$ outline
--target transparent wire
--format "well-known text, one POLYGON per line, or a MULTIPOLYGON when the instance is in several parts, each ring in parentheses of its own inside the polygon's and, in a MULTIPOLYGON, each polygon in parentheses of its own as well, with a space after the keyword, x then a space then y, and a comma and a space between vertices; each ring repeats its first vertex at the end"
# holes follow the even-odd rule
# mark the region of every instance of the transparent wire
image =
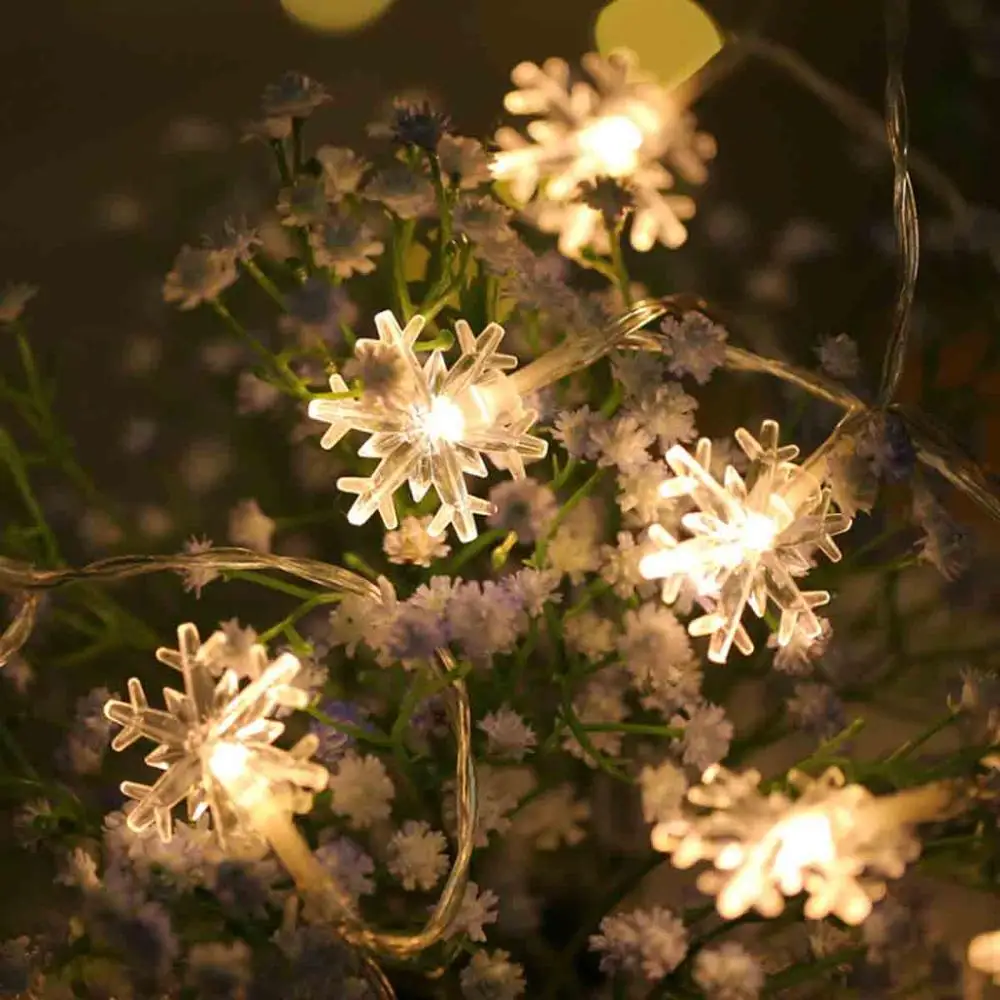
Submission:
POLYGON ((909 0, 886 0, 886 17, 887 76, 885 94, 886 131, 893 166, 893 216, 898 252, 898 285, 891 329, 884 359, 878 398, 883 407, 894 401, 903 375, 911 326, 911 318, 919 266, 919 233, 917 207, 908 163, 908 117, 903 75, 903 67, 909 23, 909 0))
MULTIPOLYGON (((345 940, 362 950, 369 979, 381 997, 394 997, 390 984, 377 965, 376 958, 398 960, 412 957, 440 941, 462 903, 472 855, 477 808, 471 737, 471 710, 465 682, 453 676, 456 664, 449 650, 441 648, 427 668, 446 684, 451 696, 446 704, 456 747, 456 801, 457 823, 455 857, 441 894, 423 928, 411 933, 382 931, 366 923, 344 905, 345 894, 312 857, 303 839, 299 845, 303 866, 292 873, 304 897, 311 900, 323 914, 337 914, 333 929, 345 940)), ((269 570, 292 576, 332 591, 382 601, 378 586, 349 570, 312 560, 261 554, 238 548, 220 548, 191 555, 139 556, 114 557, 76 568, 40 569, 10 560, 0 560, 0 590, 17 596, 19 607, 0 641, 0 665, 23 645, 31 635, 37 608, 43 593, 71 584, 83 582, 115 582, 164 571, 212 570, 221 573, 244 570, 269 570)))

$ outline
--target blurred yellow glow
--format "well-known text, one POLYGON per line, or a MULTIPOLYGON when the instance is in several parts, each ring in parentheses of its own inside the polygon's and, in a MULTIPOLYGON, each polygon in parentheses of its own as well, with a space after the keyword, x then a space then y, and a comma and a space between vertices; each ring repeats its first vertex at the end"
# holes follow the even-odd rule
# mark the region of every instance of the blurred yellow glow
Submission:
POLYGON ((281 6, 291 18, 306 27, 319 32, 338 34, 356 31, 372 23, 384 14, 395 0, 281 0, 281 6))
POLYGON ((686 81, 722 48, 723 40, 718 28, 706 12, 692 0, 616 0, 599 13, 595 26, 595 37, 598 50, 604 55, 617 48, 630 48, 638 57, 641 68, 655 75, 664 86, 673 87, 686 81))

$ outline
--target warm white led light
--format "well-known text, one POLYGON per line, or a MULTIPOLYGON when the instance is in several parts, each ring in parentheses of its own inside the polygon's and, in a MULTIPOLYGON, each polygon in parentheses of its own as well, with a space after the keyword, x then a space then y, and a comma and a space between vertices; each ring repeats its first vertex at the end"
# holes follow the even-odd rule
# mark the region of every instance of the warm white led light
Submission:
POLYGON ((505 95, 505 106, 512 114, 532 116, 522 133, 507 126, 495 133, 499 150, 490 166, 495 177, 509 184, 514 199, 526 204, 526 216, 545 231, 560 233, 560 251, 574 256, 587 244, 605 249, 609 237, 601 214, 583 200, 587 186, 610 178, 627 186, 634 211, 630 239, 635 250, 648 251, 657 241, 673 248, 684 244, 687 234, 683 221, 692 217, 696 208, 690 197, 675 193, 677 175, 692 185, 707 179, 706 162, 715 155, 715 142, 710 135, 697 131, 694 119, 675 94, 640 69, 633 54, 618 51, 606 57, 590 52, 581 59, 589 80, 577 78, 562 59, 548 59, 541 66, 523 61, 510 74, 516 89, 505 95))
POLYGON ((598 119, 581 130, 577 140, 581 150, 585 155, 595 158, 599 166, 598 172, 613 177, 625 177, 637 168, 638 154, 644 139, 642 131, 634 120, 624 115, 610 115, 598 119))
POLYGON ((466 429, 466 422, 461 409, 455 402, 446 396, 436 395, 431 398, 430 406, 426 409, 417 408, 415 420, 426 437, 431 448, 439 442, 453 444, 460 442, 466 429))
MULTIPOLYGON (((652 829, 653 848, 671 854, 674 866, 685 870, 703 859, 713 864, 697 878, 699 889, 716 897, 716 908, 724 919, 737 919, 752 908, 769 918, 782 913, 785 898, 806 892, 805 917, 819 920, 831 914, 852 925, 862 923, 885 890, 885 878, 898 878, 919 852, 919 843, 910 831, 913 818, 894 797, 878 799, 860 785, 848 785, 839 769, 830 769, 816 780, 793 770, 788 780, 800 793, 795 800, 778 791, 760 792, 760 774, 752 770, 738 775, 717 766, 704 773, 702 784, 692 788, 678 813, 652 829)), ((920 799, 920 811, 932 818, 941 805, 932 790, 925 798, 919 791, 909 805, 920 799)))
POLYGON ((182 673, 184 692, 164 688, 165 710, 150 708, 140 681, 136 677, 128 681, 129 701, 109 700, 104 709, 106 717, 123 727, 111 743, 114 750, 122 750, 144 737, 158 744, 145 759, 147 764, 164 772, 152 786, 125 780, 121 791, 138 802, 128 814, 128 825, 137 832, 154 826, 164 842, 172 837, 172 809, 185 798, 192 822, 208 809, 220 842, 254 837, 239 811, 247 805, 233 789, 258 803, 270 794, 288 810, 303 811, 311 801, 311 792, 324 788, 328 775, 324 767, 307 759, 315 748, 315 737, 305 737, 288 751, 272 745, 284 730, 284 724, 270 717, 278 706, 303 708, 309 699, 304 690, 291 685, 302 666, 294 656, 286 652, 269 664, 262 646, 256 644, 247 652, 242 665, 252 680, 241 690, 239 674, 227 663, 225 635, 217 633, 202 645, 196 626, 189 623, 178 627, 179 649, 159 649, 157 659, 182 673))
MULTIPOLYGON (((387 529, 397 528, 398 520, 393 499, 394 492, 408 482, 412 497, 419 502, 433 486, 441 505, 428 526, 430 535, 441 535, 452 523, 460 540, 467 542, 478 536, 474 516, 492 513, 491 504, 469 493, 464 477, 488 475, 484 457, 516 478, 525 477, 524 463, 546 456, 547 442, 528 433, 538 414, 526 408, 504 373, 516 367, 516 358, 497 352, 505 331, 496 323, 489 324, 477 338, 464 320, 456 321, 455 333, 462 354, 449 370, 440 351, 433 351, 421 365, 413 346, 425 323, 418 315, 401 328, 391 312, 385 310, 375 317, 379 341, 359 340, 356 349, 363 353, 368 345, 379 344, 399 366, 400 375, 390 392, 365 392, 361 399, 313 399, 308 408, 309 417, 331 424, 320 442, 324 448, 332 448, 351 430, 362 430, 370 435, 358 454, 381 460, 369 477, 342 477, 337 484, 342 491, 358 494, 347 516, 351 524, 364 524, 378 511, 387 529)), ((347 384, 336 373, 329 379, 332 392, 347 394, 347 384)))
POLYGON ((673 604, 685 583, 692 585, 706 613, 690 622, 691 634, 711 636, 709 659, 722 663, 733 645, 746 654, 754 648, 741 620, 746 606, 762 618, 770 601, 781 611, 777 642, 785 646, 797 632, 811 638, 821 633, 820 623, 813 609, 829 601, 828 591, 801 591, 796 581, 812 568, 816 551, 835 561, 842 556, 832 537, 849 529, 851 520, 831 508, 831 496, 811 475, 792 462, 799 452, 795 446, 778 446, 779 424, 769 419, 762 424, 759 441, 743 428, 736 431, 736 440, 751 462, 746 480, 731 466, 726 468, 721 483, 708 471, 711 463, 711 441, 701 439, 693 455, 680 445, 668 449, 665 459, 674 475, 660 489, 665 498, 692 503, 697 509, 684 514, 680 521, 687 537, 678 538, 657 524, 648 531, 652 549, 640 561, 640 571, 646 579, 663 579, 663 600, 673 604))

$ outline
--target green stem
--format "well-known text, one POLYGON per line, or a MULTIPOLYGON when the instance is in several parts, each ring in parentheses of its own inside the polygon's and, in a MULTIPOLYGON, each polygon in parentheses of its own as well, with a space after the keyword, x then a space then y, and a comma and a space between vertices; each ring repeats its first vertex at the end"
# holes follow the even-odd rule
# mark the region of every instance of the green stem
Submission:
POLYGON ((334 719, 314 706, 310 706, 303 711, 329 727, 350 737, 358 742, 364 742, 376 746, 388 748, 393 746, 393 740, 386 734, 374 727, 361 727, 334 719))
POLYGON ((561 524, 572 511, 578 505, 594 490, 604 476, 607 469, 600 468, 596 470, 574 493, 558 511, 545 535, 537 544, 532 560, 534 566, 540 568, 544 566, 548 546, 552 538, 561 524))
POLYGON ((393 286, 399 312, 405 324, 415 313, 405 272, 407 254, 415 229, 415 220, 403 220, 393 219, 392 228, 392 252, 393 286))
POLYGON ((281 579, 273 578, 263 573, 250 570, 231 570, 224 573, 225 578, 231 580, 241 580, 297 598, 302 601, 309 601, 317 597, 316 593, 281 579))
POLYGON ((0 427, 0 460, 6 464, 16 487, 37 528, 43 544, 47 561, 53 565, 61 562, 58 543, 33 492, 21 454, 13 440, 4 429, 0 427))
POLYGON ((209 302, 212 308, 228 327, 258 355, 275 380, 277 385, 287 393, 299 399, 307 401, 311 399, 312 395, 290 369, 287 362, 281 361, 238 321, 224 304, 218 298, 209 302))
POLYGON ((303 602, 281 621, 258 636, 258 642, 265 644, 283 632, 286 627, 292 625, 314 609, 325 604, 338 603, 344 595, 337 593, 318 594, 303 602))
POLYGON ((611 251, 612 269, 626 309, 630 309, 633 303, 630 284, 630 278, 624 260, 621 243, 624 226, 624 222, 617 225, 611 236, 611 251))
POLYGON ((283 311, 287 311, 287 304, 284 297, 272 280, 268 277, 254 260, 248 259, 242 262, 242 266, 258 285, 283 311))
POLYGON ((636 723, 581 723, 582 729, 586 732, 613 732, 629 734, 658 736, 669 739, 679 739, 683 737, 685 731, 681 728, 654 724, 636 723))
POLYGON ((885 759, 889 762, 905 759, 910 756, 914 751, 955 722, 960 714, 952 712, 932 724, 921 734, 907 741, 885 759))
POLYGON ((271 148, 274 154, 281 182, 285 186, 289 186, 292 182, 292 177, 289 169, 284 141, 280 139, 272 139, 270 143, 271 148))
POLYGON ((462 547, 451 560, 444 564, 440 571, 443 576, 455 576, 461 568, 477 556, 505 538, 507 533, 505 529, 499 528, 484 531, 473 540, 462 547))

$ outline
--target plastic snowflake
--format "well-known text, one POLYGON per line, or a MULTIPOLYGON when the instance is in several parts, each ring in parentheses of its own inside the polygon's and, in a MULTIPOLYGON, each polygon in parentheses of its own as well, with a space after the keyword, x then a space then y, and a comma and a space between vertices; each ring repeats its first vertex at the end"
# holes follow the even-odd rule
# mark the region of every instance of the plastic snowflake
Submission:
POLYGON ((572 80, 568 63, 552 57, 541 66, 526 61, 515 67, 510 76, 517 89, 507 94, 504 105, 512 114, 537 116, 526 126, 528 140, 509 127, 499 129, 495 137, 501 149, 492 163, 494 177, 510 182, 513 197, 525 203, 540 189, 542 210, 532 212, 541 227, 564 233, 564 242, 577 248, 585 242, 601 243, 600 213, 583 201, 587 187, 608 178, 626 187, 635 212, 630 239, 637 250, 649 250, 657 240, 675 248, 687 239, 682 220, 694 215, 694 202, 688 197, 665 193, 674 186, 674 174, 663 161, 690 183, 702 183, 707 176, 704 163, 716 153, 713 137, 696 131, 693 116, 684 110, 677 97, 638 69, 634 55, 620 50, 606 58, 594 52, 584 55, 581 62, 594 83, 572 80), (572 210, 558 207, 573 203, 572 210))
POLYGON ((284 724, 268 717, 279 706, 302 708, 309 698, 305 691, 291 686, 302 665, 292 654, 284 653, 268 665, 266 650, 258 643, 236 651, 224 633, 218 631, 202 645, 196 626, 189 623, 178 626, 179 650, 157 649, 157 660, 182 673, 184 692, 164 687, 165 710, 150 708, 141 683, 136 677, 128 681, 129 702, 109 700, 103 709, 107 718, 123 727, 111 744, 119 752, 144 737, 159 745, 145 758, 147 764, 164 772, 152 786, 124 780, 120 790, 138 803, 128 814, 128 827, 139 832, 154 826, 164 842, 172 838, 171 810, 185 798, 190 821, 194 822, 208 809, 221 845, 252 839, 228 793, 216 775, 215 763, 221 758, 239 758, 241 765, 292 811, 307 811, 311 805, 311 792, 324 788, 328 775, 324 767, 307 759, 315 749, 316 737, 306 736, 288 751, 272 745, 285 729, 284 724), (241 691, 240 676, 250 679, 241 691))
POLYGON ((660 525, 650 527, 649 538, 655 549, 643 557, 639 571, 648 579, 663 578, 663 599, 669 604, 677 599, 686 581, 693 585, 706 613, 689 623, 691 635, 710 635, 709 660, 724 663, 733 644, 746 655, 755 648, 740 620, 747 605, 761 618, 770 600, 781 610, 777 644, 784 646, 799 632, 809 639, 819 636, 823 628, 813 609, 828 602, 828 591, 802 591, 796 582, 814 566, 813 555, 818 549, 834 562, 842 556, 832 538, 852 525, 849 517, 832 509, 830 491, 792 460, 799 454, 796 445, 778 446, 779 425, 773 420, 765 420, 758 440, 742 427, 735 432, 736 441, 751 462, 745 479, 731 466, 726 466, 721 483, 710 474, 711 441, 700 439, 693 455, 680 445, 668 449, 665 458, 674 475, 660 487, 665 499, 688 499, 697 509, 683 515, 680 523, 690 536, 680 541, 660 525))
POLYGON ((687 792, 688 803, 675 815, 652 829, 653 848, 671 854, 673 866, 684 870, 701 860, 711 861, 715 868, 698 876, 698 889, 716 897, 717 912, 727 920, 739 917, 752 908, 770 919, 783 912, 784 898, 807 892, 806 918, 821 919, 832 914, 851 925, 860 924, 885 892, 885 877, 898 878, 919 853, 919 842, 904 821, 886 822, 877 807, 878 800, 861 785, 846 785, 843 774, 833 767, 816 780, 793 770, 787 779, 800 793, 795 801, 775 790, 765 795, 759 790, 760 773, 753 770, 738 775, 716 766, 705 772, 701 784, 687 792))
MULTIPOLYGON (((358 495, 347 516, 352 524, 364 524, 378 510, 387 529, 399 525, 392 495, 407 481, 414 501, 420 501, 432 486, 442 503, 426 529, 431 536, 439 536, 453 523, 460 541, 467 542, 478 536, 474 516, 493 513, 493 504, 469 494, 464 476, 487 476, 484 457, 516 478, 525 477, 524 462, 545 457, 547 442, 527 433, 537 417, 536 411, 525 409, 518 394, 511 389, 504 372, 516 367, 516 358, 497 352, 505 330, 496 323, 489 324, 477 338, 464 320, 456 321, 455 332, 462 354, 449 370, 440 351, 434 350, 421 366, 413 346, 424 325, 424 317, 414 316, 402 330, 391 312, 385 310, 375 317, 379 340, 359 340, 355 348, 358 359, 382 354, 384 367, 393 373, 381 391, 366 391, 360 399, 315 399, 309 404, 309 417, 331 424, 320 442, 325 449, 333 448, 351 429, 370 433, 358 455, 381 459, 369 477, 342 477, 337 484, 342 491, 358 495)), ((347 385, 339 374, 330 377, 332 393, 347 393, 347 385)))

